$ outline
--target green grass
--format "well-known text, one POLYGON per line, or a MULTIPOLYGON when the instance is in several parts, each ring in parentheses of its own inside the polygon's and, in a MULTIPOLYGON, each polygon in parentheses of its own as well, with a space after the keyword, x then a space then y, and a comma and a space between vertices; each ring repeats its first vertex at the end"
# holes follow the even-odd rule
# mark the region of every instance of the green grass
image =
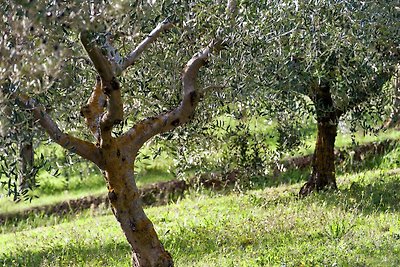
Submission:
MULTIPOLYGON (((16 203, 10 198, 4 198, 0 199, 0 209, 2 213, 9 213, 21 211, 29 208, 46 205, 51 205, 58 202, 62 201, 66 201, 83 197, 88 195, 88 193, 85 189, 84 191, 65 191, 58 194, 41 196, 41 197, 33 199, 32 202, 25 201, 21 201, 16 203)), ((103 194, 107 192, 106 186, 90 191, 91 195, 95 196, 103 194)))
MULTIPOLYGON (((336 193, 327 192, 300 199, 296 195, 301 183, 236 193, 219 194, 210 192, 192 193, 177 203, 166 206, 149 208, 146 211, 154 223, 165 247, 171 252, 178 266, 400 266, 400 197, 397 193, 400 189, 400 175, 383 172, 369 171, 338 178, 341 191, 336 193)), ((57 223, 45 225, 46 219, 32 227, 12 232, 11 226, 2 226, 0 261, 4 266, 130 266, 130 254, 129 247, 114 217, 107 210, 97 213, 92 211, 69 217, 57 223)))
MULTIPOLYGON (((337 178, 341 192, 325 192, 302 199, 297 198, 297 192, 307 176, 307 170, 302 172, 297 170, 286 173, 281 177, 258 184, 258 190, 237 190, 219 193, 205 191, 201 192, 190 192, 185 199, 166 206, 145 209, 153 222, 165 247, 171 252, 176 262, 176 266, 400 266, 400 176, 399 165, 400 145, 381 156, 367 159, 350 171, 343 171, 337 178)), ((107 209, 101 208, 63 217, 55 215, 50 216, 34 215, 24 221, 11 222, 0 226, 0 244, 5 244, 0 251, 0 262, 5 266, 130 266, 130 249, 115 219, 107 209)), ((339 169, 348 167, 339 165, 339 169)))

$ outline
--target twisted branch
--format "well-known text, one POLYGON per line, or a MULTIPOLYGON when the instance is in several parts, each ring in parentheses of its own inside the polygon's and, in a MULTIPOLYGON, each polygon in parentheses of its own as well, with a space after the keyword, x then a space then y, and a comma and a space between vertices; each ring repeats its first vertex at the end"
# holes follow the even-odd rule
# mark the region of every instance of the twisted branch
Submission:
POLYGON ((147 47, 157 39, 161 32, 171 28, 172 24, 164 20, 123 60, 117 50, 112 45, 108 34, 105 37, 100 49, 97 45, 95 41, 88 31, 83 31, 80 36, 81 41, 95 68, 100 76, 92 93, 86 105, 82 107, 81 112, 85 119, 87 125, 97 140, 100 145, 105 141, 110 140, 112 128, 123 120, 123 104, 119 84, 116 78, 127 68, 132 65, 147 47), (106 111, 103 110, 106 106, 106 111))

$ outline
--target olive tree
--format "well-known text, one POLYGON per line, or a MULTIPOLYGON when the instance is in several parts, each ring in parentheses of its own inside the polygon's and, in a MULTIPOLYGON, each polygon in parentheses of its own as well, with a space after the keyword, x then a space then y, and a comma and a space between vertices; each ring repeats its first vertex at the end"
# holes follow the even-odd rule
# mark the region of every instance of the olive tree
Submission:
POLYGON ((2 3, 3 36, 1 40, 2 53, 8 57, 1 64, 2 87, 9 86, 6 99, 14 110, 24 111, 32 117, 35 123, 41 127, 55 143, 93 163, 103 171, 113 212, 132 248, 134 266, 173 266, 172 257, 163 247, 151 222, 144 213, 134 175, 135 158, 143 144, 156 135, 173 130, 193 118, 194 112, 205 92, 220 86, 210 85, 199 86, 214 77, 210 71, 199 80, 199 71, 208 62, 213 62, 223 43, 217 36, 217 28, 211 19, 221 21, 218 12, 223 15, 226 7, 218 3, 208 5, 176 1, 142 4, 119 1, 112 3, 60 3, 43 1, 39 3, 2 3), (83 97, 93 71, 89 67, 90 62, 94 68, 97 78, 88 100, 79 109, 77 100, 83 97), (89 137, 71 121, 78 113, 82 114, 86 126, 93 137, 89 137), (147 24, 155 24, 162 16, 173 15, 160 22, 152 29, 143 34, 148 28, 147 24), (57 116, 52 116, 42 102, 52 106, 57 116), (68 113, 65 103, 69 103, 73 111, 68 113), (159 103, 170 98, 169 104, 164 106, 159 103), (140 56, 146 51, 146 59, 141 61, 140 56), (157 99, 156 105, 148 99, 153 97, 157 99), (204 13, 204 8, 217 13, 204 13), (127 74, 130 67, 134 75, 127 74), (156 111, 148 111, 152 105, 156 111), (146 97, 134 99, 141 94, 146 97), (151 70, 153 66, 156 71, 152 74, 151 70), (168 95, 161 97, 169 89, 168 95), (135 40, 142 36, 142 41, 135 40), (170 35, 174 38, 164 37, 170 35))
MULTIPOLYGON (((293 98, 300 96, 313 105, 315 118, 317 125, 317 137, 312 164, 312 173, 308 181, 300 190, 300 195, 306 195, 313 191, 328 188, 336 189, 334 158, 334 146, 337 133, 338 122, 344 115, 360 105, 376 98, 386 97, 384 88, 388 85, 395 72, 399 59, 399 7, 396 1, 377 2, 337 1, 283 1, 262 1, 257 4, 257 13, 249 11, 247 16, 248 22, 247 26, 256 29, 255 37, 251 45, 255 57, 259 58, 254 68, 261 74, 256 77, 264 88, 270 88, 280 95, 286 96, 291 104, 293 98)), ((255 8, 250 2, 242 1, 243 9, 250 10, 255 8)), ((299 108, 294 105, 291 109, 299 108)))
POLYGON ((2 140, 0 141, 4 146, 0 149, 3 153, 0 157, 0 162, 6 163, 9 151, 19 151, 18 164, 14 160, 14 164, 5 170, 4 167, 2 172, 9 178, 9 181, 14 180, 13 184, 9 183, 7 187, 9 194, 14 194, 14 200, 20 200, 22 196, 27 199, 30 197, 26 193, 35 187, 36 183, 35 179, 38 169, 34 164, 34 146, 33 141, 35 133, 32 129, 33 120, 26 116, 21 116, 21 113, 15 112, 6 99, 7 91, 9 86, 5 86, 0 93, 0 111, 2 114, 0 121, 0 137, 2 140), (12 141, 17 141, 17 145, 12 145, 12 141))

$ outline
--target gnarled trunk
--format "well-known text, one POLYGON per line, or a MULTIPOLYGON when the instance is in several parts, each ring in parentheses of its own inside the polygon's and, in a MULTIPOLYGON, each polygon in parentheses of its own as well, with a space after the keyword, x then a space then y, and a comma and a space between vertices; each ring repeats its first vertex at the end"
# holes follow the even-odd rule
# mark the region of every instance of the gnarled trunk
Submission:
POLYGON ((337 189, 335 174, 335 165, 334 148, 337 132, 338 120, 341 113, 334 107, 330 91, 329 85, 325 84, 326 85, 319 85, 315 90, 315 94, 314 103, 316 107, 317 119, 318 126, 317 127, 317 139, 312 162, 312 173, 307 183, 302 186, 299 193, 301 196, 305 196, 316 190, 318 191, 324 189, 337 189))
POLYGON ((153 225, 144 212, 140 198, 140 194, 134 179, 134 172, 132 166, 122 161, 124 154, 117 157, 121 160, 118 162, 111 160, 105 171, 105 177, 108 183, 108 187, 109 191, 108 196, 112 206, 112 210, 122 229, 127 239, 131 246, 133 254, 132 258, 133 266, 143 266, 147 267, 160 266, 166 267, 173 266, 173 261, 171 255, 166 251, 158 238, 153 225))
POLYGON ((317 140, 312 163, 312 173, 309 179, 306 184, 302 187, 300 191, 300 195, 307 195, 316 190, 318 191, 327 188, 337 189, 336 181, 335 177, 334 146, 335 140, 337 133, 337 123, 327 124, 320 123, 322 124, 318 124, 318 129, 317 140))

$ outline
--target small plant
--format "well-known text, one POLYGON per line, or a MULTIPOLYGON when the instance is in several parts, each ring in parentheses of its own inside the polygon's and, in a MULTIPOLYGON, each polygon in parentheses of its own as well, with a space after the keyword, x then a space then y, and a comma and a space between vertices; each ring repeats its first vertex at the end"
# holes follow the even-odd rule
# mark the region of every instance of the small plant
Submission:
POLYGON ((325 227, 325 234, 331 239, 336 240, 340 239, 350 231, 354 226, 352 223, 345 219, 338 219, 333 221, 325 227))
POLYGON ((238 168, 245 170, 248 176, 262 175, 265 171, 267 162, 268 147, 265 143, 266 137, 254 130, 250 129, 250 124, 241 120, 235 127, 226 127, 224 139, 227 140, 227 149, 223 153, 223 157, 226 162, 235 162, 238 168))

